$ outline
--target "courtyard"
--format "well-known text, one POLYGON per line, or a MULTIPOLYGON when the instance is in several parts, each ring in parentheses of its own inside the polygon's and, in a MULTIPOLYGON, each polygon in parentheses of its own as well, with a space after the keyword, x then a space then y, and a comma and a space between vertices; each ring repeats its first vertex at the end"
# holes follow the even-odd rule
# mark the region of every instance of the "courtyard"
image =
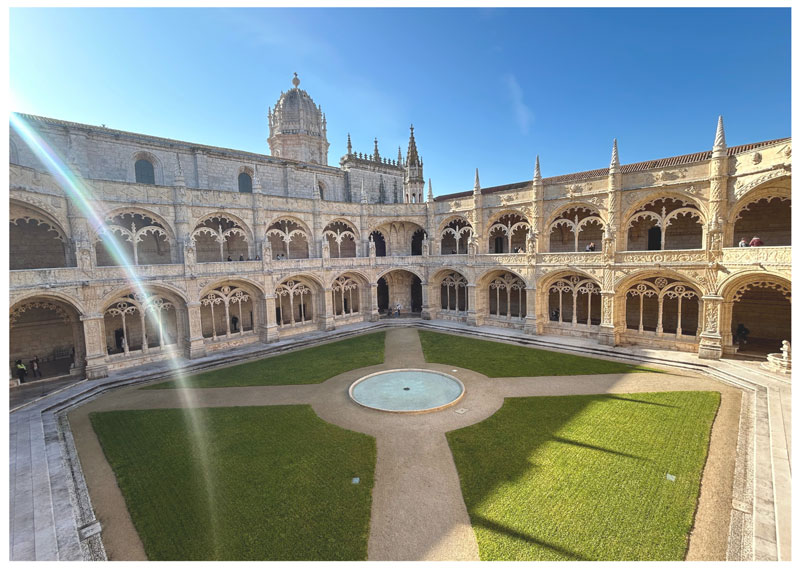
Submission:
POLYGON ((110 559, 339 560, 534 560, 539 559, 640 560, 725 559, 741 394, 736 388, 690 373, 400 327, 143 387, 139 384, 107 394, 70 412, 69 419, 91 499, 103 526, 103 544, 110 559), (357 378, 381 369, 426 368, 454 375, 465 385, 465 396, 452 408, 420 414, 395 414, 363 408, 348 398, 347 389, 357 378), (307 360, 313 369, 319 350, 331 356, 331 365, 299 378, 283 366, 307 360), (350 351, 358 356, 347 370, 336 366, 336 351, 350 351), (244 386, 238 376, 263 377, 244 386))

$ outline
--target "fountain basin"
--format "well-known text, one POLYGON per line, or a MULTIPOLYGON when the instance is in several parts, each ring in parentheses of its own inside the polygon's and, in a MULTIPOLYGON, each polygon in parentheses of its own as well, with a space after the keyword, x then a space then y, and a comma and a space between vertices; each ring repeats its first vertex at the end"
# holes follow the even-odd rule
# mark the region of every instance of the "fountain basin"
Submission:
POLYGON ((463 383, 456 378, 441 372, 422 369, 402 369, 373 373, 357 380, 350 386, 349 395, 358 405, 377 410, 399 413, 415 413, 439 410, 456 404, 466 392, 463 383))

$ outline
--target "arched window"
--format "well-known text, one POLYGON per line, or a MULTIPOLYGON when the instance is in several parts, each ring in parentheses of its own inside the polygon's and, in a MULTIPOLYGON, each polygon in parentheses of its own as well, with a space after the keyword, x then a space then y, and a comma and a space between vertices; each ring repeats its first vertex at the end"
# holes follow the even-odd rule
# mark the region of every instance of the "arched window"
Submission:
POLYGON ((137 183, 155 185, 155 177, 153 164, 149 161, 145 159, 138 159, 135 163, 135 178, 137 183))
POLYGON ((250 175, 246 172, 241 172, 238 177, 238 186, 239 192, 244 193, 252 193, 252 179, 250 175))

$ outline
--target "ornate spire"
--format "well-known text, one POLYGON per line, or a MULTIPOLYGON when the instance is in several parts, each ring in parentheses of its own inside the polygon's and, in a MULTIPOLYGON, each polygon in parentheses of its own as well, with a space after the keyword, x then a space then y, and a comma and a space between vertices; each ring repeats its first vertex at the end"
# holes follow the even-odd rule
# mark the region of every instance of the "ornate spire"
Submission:
POLYGON ((407 155, 407 161, 408 165, 419 165, 419 158, 415 141, 414 134, 414 129, 413 124, 410 127, 410 136, 407 155))
POLYGON ((615 173, 618 171, 620 164, 619 160, 618 153, 617 139, 615 138, 613 142, 613 145, 611 161, 609 169, 609 173, 615 173))
POLYGON ((397 165, 400 166, 402 165, 402 159, 401 148, 402 147, 398 146, 397 165))
POLYGON ((478 168, 476 168, 475 175, 474 189, 473 190, 475 194, 477 194, 481 193, 478 168))
POLYGON ((376 137, 374 140, 374 145, 373 160, 376 161, 380 161, 380 156, 378 148, 378 142, 376 137))
POLYGON ((348 132, 347 139, 347 155, 351 155, 352 153, 352 147, 350 135, 348 132))
POLYGON ((433 202, 433 196, 431 179, 429 177, 428 191, 427 198, 427 202, 433 202))
POLYGON ((723 120, 722 115, 719 115, 715 138, 712 155, 712 157, 718 157, 725 156, 727 148, 726 144, 723 120))
POLYGON ((540 168, 539 157, 539 155, 536 156, 535 165, 535 169, 533 181, 536 183, 541 183, 542 179, 540 168))
POLYGON ((294 78, 292 79, 292 83, 296 89, 297 87, 298 89, 300 82, 300 81, 296 72, 294 72, 294 78))

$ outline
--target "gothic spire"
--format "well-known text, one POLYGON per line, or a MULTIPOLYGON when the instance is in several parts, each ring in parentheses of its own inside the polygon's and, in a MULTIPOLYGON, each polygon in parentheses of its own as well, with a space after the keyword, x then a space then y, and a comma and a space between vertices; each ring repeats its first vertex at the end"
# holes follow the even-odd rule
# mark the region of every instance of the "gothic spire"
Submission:
POLYGON ((427 201, 429 202, 433 202, 433 198, 432 187, 431 179, 429 178, 428 192, 427 197, 427 201))
POLYGON ((536 156, 535 165, 535 169, 533 181, 535 182, 539 182, 540 183, 542 179, 540 168, 539 157, 539 155, 536 156))
POLYGON ((415 140, 414 135, 414 129, 413 124, 410 127, 410 136, 407 155, 407 161, 408 165, 419 165, 420 163, 415 140))
POLYGON ((348 133, 347 138, 347 155, 351 155, 352 153, 352 147, 350 133, 348 133))
POLYGON ((397 165, 400 166, 402 165, 402 159, 401 148, 402 147, 398 146, 397 165))
POLYGON ((481 190, 480 185, 478 168, 476 168, 475 175, 474 189, 473 190, 475 194, 481 193, 480 188, 481 190))
POLYGON ((618 153, 617 139, 615 138, 613 142, 612 156, 609 169, 609 173, 614 173, 618 171, 620 164, 619 160, 618 153))
POLYGON ((373 160, 376 161, 380 161, 380 156, 378 148, 378 142, 376 137, 374 140, 374 147, 373 160))
POLYGON ((724 128, 723 119, 722 115, 719 115, 715 138, 712 155, 712 157, 718 157, 726 155, 727 148, 726 144, 724 128))

